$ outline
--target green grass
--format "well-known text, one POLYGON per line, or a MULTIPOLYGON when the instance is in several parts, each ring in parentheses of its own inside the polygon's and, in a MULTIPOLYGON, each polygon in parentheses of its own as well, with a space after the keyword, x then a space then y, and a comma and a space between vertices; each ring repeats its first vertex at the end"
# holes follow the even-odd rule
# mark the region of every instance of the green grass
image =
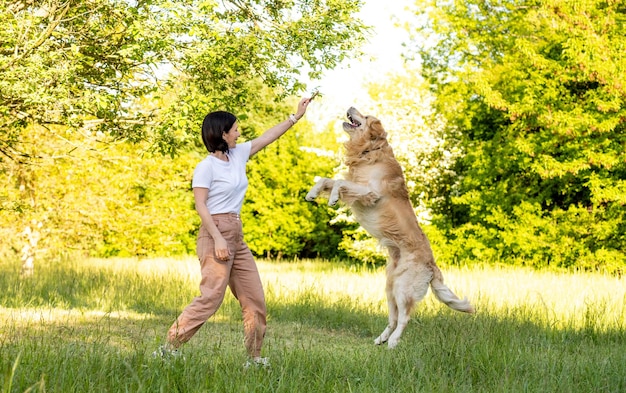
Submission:
POLYGON ((563 274, 506 268, 443 268, 447 284, 461 296, 468 296, 478 310, 474 316, 452 312, 429 295, 417 308, 399 346, 393 350, 373 345, 373 340, 386 326, 386 304, 384 294, 384 272, 353 269, 322 261, 283 263, 258 261, 265 285, 269 314, 264 356, 271 357, 271 369, 242 369, 245 359, 239 306, 229 293, 221 309, 183 349, 185 359, 166 362, 150 357, 178 313, 198 293, 198 263, 191 258, 162 260, 89 260, 37 266, 35 278, 20 279, 18 262, 0 262, 0 390, 10 392, 334 392, 626 392, 626 284, 618 278, 593 274, 563 274))

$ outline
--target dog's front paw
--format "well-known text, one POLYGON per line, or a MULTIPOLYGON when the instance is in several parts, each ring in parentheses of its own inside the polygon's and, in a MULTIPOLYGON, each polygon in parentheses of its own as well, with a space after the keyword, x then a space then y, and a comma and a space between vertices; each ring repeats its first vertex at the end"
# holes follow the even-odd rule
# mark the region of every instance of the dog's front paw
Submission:
POLYGON ((336 205, 340 197, 340 191, 339 193, 340 187, 341 187, 339 182, 337 182, 332 189, 329 196, 328 203, 329 206, 333 206, 336 205))
POLYGON ((317 196, 317 193, 312 190, 305 196, 305 200, 309 202, 310 202, 314 201, 317 196))
POLYGON ((374 340, 374 344, 376 345, 380 345, 384 343, 384 342, 381 337, 380 335, 379 337, 378 337, 374 340))

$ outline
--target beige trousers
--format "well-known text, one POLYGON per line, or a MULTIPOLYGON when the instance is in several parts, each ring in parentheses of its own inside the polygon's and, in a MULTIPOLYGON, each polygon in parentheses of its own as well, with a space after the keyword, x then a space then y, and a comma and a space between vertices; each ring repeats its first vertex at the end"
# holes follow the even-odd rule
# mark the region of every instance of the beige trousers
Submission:
POLYGON ((244 326, 244 343, 249 356, 255 357, 260 356, 263 341, 266 329, 266 307, 264 293, 258 270, 251 252, 243 239, 242 225, 239 216, 235 214, 218 214, 211 216, 220 232, 227 242, 231 254, 229 260, 221 261, 216 258, 213 239, 205 228, 201 227, 198 235, 197 246, 197 252, 201 267, 200 296, 196 297, 183 311, 168 331, 167 341, 174 347, 178 347, 189 340, 200 328, 219 308, 224 298, 227 285, 241 306, 244 326))

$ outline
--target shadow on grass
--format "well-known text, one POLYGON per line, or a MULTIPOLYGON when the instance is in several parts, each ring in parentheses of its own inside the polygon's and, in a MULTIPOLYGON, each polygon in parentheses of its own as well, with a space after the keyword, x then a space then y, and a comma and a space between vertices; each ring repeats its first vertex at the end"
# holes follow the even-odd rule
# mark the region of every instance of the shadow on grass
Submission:
MULTIPOLYGON (((66 264, 41 266, 35 277, 24 279, 19 276, 19 264, 0 263, 0 306, 7 308, 50 308, 113 311, 130 311, 140 314, 146 314, 171 322, 189 302, 198 294, 197 283, 175 278, 142 275, 131 272, 114 272, 100 268, 66 264)), ((480 312, 475 316, 454 312, 437 303, 438 307, 429 307, 425 312, 419 303, 406 332, 429 330, 445 331, 447 326, 459 325, 472 331, 479 327, 503 327, 501 337, 508 337, 517 331, 524 332, 534 331, 533 337, 537 337, 540 331, 543 335, 566 341, 578 336, 606 342, 623 341, 623 331, 606 329, 596 325, 595 321, 602 314, 601 305, 595 309, 587 307, 584 326, 575 328, 553 329, 550 321, 539 327, 531 321, 541 311, 529 310, 523 306, 508 310, 506 315, 480 312)), ((313 328, 345 331, 361 337, 377 336, 387 324, 387 313, 374 312, 372 305, 359 303, 358 299, 339 297, 329 300, 316 292, 314 288, 306 288, 295 297, 287 299, 268 298, 269 321, 281 323, 299 323, 313 328)), ((241 312, 235 299, 228 293, 218 314, 225 320, 241 321, 241 312)))
POLYGON ((67 263, 38 266, 35 276, 24 278, 20 277, 18 263, 10 264, 0 264, 0 301, 0 306, 10 308, 28 307, 32 308, 49 307, 71 309, 130 310, 140 313, 149 313, 167 315, 177 314, 181 307, 197 295, 197 287, 182 279, 157 276, 148 276, 130 272, 116 272, 101 268, 80 266, 67 263))
MULTIPOLYGON (((330 306, 303 299, 299 304, 270 304, 269 335, 265 353, 273 359, 274 375, 280 375, 281 383, 295 384, 297 378, 307 382, 298 388, 307 391, 350 391, 336 387, 347 382, 358 391, 522 391, 624 391, 623 366, 626 361, 626 346, 622 332, 596 329, 552 329, 524 319, 524 309, 513 309, 503 314, 486 312, 475 316, 459 314, 442 307, 424 313, 416 312, 398 347, 392 351, 373 345, 373 339, 385 325, 385 316, 355 311, 352 304, 339 302, 330 306)), ((99 316, 77 315, 50 321, 34 319, 25 325, 12 327, 0 326, 1 367, 6 370, 20 353, 22 358, 14 384, 22 392, 44 376, 51 391, 115 391, 124 387, 137 391, 166 385, 170 390, 181 383, 179 391, 212 391, 205 384, 209 374, 214 385, 217 379, 232 391, 244 391, 240 368, 245 355, 242 343, 242 327, 237 303, 232 298, 199 332, 183 351, 189 360, 180 366, 160 364, 150 357, 171 322, 167 315, 99 316)), ((291 391, 272 388, 264 391, 291 391)), ((248 383, 258 382, 252 377, 248 383)))
MULTIPOLYGON (((339 381, 348 381, 369 391, 444 391, 626 391, 623 368, 626 363, 626 343, 623 329, 609 329, 598 323, 601 307, 587 306, 581 326, 556 327, 561 321, 538 318, 543 312, 523 305, 480 311, 474 316, 453 312, 442 305, 418 307, 397 348, 393 352, 373 345, 373 340, 386 326, 386 315, 347 297, 329 300, 316 293, 313 287, 290 299, 268 299, 269 322, 268 352, 279 360, 275 363, 280 375, 282 365, 289 368, 280 382, 300 377, 304 385, 282 391, 306 390, 312 384, 319 384, 319 391, 348 391, 336 388, 339 381)), ((223 380, 226 391, 241 391, 237 375, 243 354, 241 312, 235 299, 229 293, 222 307, 193 340, 189 357, 198 357, 203 368, 189 366, 175 373, 145 361, 162 340, 168 327, 179 312, 197 293, 197 283, 125 273, 121 275, 101 269, 69 266, 41 268, 33 279, 20 280, 17 267, 0 264, 0 305, 19 313, 19 309, 103 310, 99 313, 63 314, 57 318, 34 317, 24 320, 5 318, 0 326, 1 367, 8 370, 19 352, 24 357, 14 384, 22 392, 45 375, 50 391, 120 391, 124 388, 137 391, 166 386, 168 391, 208 391, 205 374, 215 372, 215 379, 225 372, 230 377, 223 380), (120 316, 106 311, 123 311, 120 316)))
MULTIPOLYGON (((128 311, 162 317, 164 321, 172 321, 188 303, 198 294, 197 283, 158 275, 142 275, 133 271, 116 272, 100 268, 67 263, 39 267, 36 276, 26 279, 19 277, 19 263, 0 263, 0 306, 8 308, 47 308, 128 311)), ((579 337, 607 342, 623 340, 624 331, 605 329, 595 323, 603 313, 601 305, 584 310, 584 326, 578 327, 553 329, 554 321, 545 322, 543 326, 538 326, 532 322, 542 310, 530 310, 525 306, 495 313, 479 313, 475 316, 456 313, 437 303, 438 307, 424 309, 420 303, 417 307, 406 333, 425 330, 446 331, 447 327, 458 323, 466 329, 479 331, 489 326, 491 331, 500 326, 501 334, 497 337, 509 337, 517 332, 533 332, 529 337, 548 337, 564 341, 575 340, 579 337)), ((297 296, 286 299, 268 297, 269 322, 302 324, 313 328, 343 331, 362 337, 378 335, 386 325, 386 313, 370 311, 377 308, 367 304, 360 304, 358 299, 346 297, 336 297, 330 301, 313 288, 304 288, 297 296)), ((228 293, 220 313, 227 320, 241 321, 239 305, 228 293)))
MULTIPOLYGON (((25 279, 20 277, 17 264, 10 266, 6 264, 0 265, 0 288, 5 288, 0 293, 0 306, 8 308, 47 308, 127 311, 164 317, 164 319, 173 320, 192 299, 198 295, 198 283, 175 278, 141 275, 130 272, 113 272, 100 268, 85 266, 74 266, 66 263, 62 265, 40 266, 35 277, 25 279)), ((300 292, 298 296, 287 300, 268 297, 269 320, 303 323, 318 328, 329 330, 348 330, 353 334, 368 336, 372 334, 372 322, 384 327, 386 316, 366 311, 366 306, 358 304, 350 298, 338 298, 329 303, 311 288, 300 292)), ((225 319, 241 320, 241 311, 237 302, 228 291, 220 311, 225 319)))

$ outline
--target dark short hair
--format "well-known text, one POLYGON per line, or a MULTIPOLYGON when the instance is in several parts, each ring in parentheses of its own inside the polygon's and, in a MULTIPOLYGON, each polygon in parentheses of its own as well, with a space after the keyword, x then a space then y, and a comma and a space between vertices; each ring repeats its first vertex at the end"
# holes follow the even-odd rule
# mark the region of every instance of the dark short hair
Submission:
POLYGON ((236 116, 229 112, 223 111, 214 111, 205 116, 202 125, 202 139, 205 146, 209 152, 222 151, 220 152, 227 153, 229 149, 227 142, 223 138, 223 133, 226 132, 227 134, 237 120, 236 116))

